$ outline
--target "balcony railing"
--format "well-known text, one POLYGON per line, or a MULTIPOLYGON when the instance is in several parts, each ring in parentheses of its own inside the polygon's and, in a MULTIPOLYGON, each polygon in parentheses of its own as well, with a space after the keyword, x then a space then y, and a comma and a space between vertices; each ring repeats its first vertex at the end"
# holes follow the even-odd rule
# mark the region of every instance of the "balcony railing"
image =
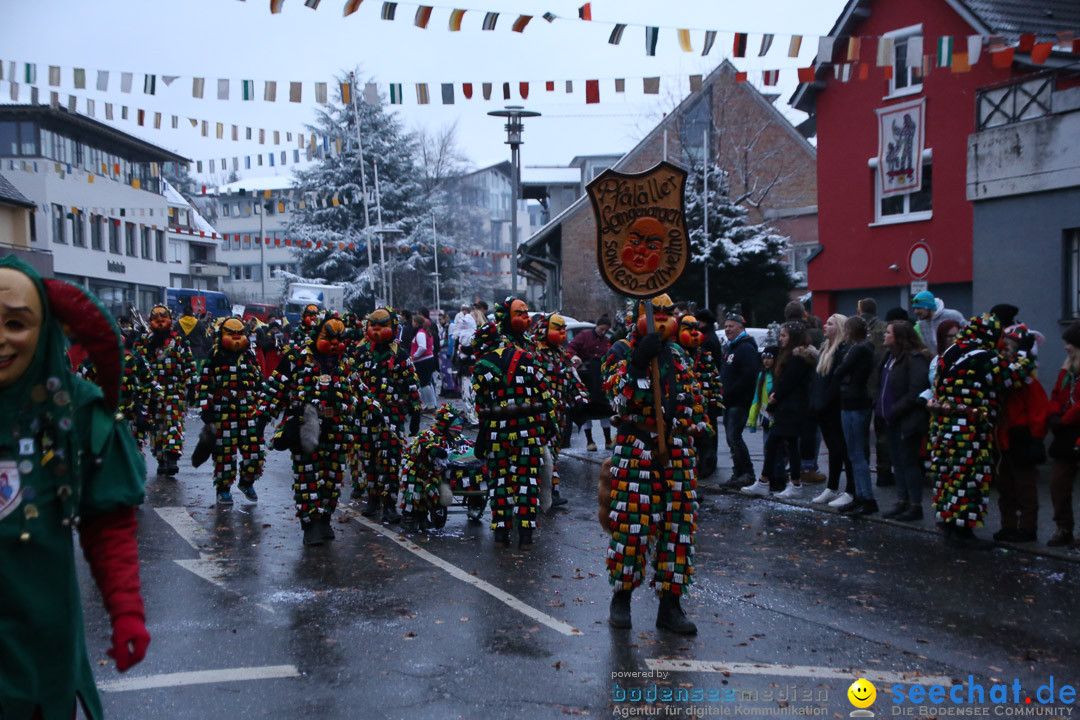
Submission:
POLYGON ((978 131, 1007 124, 1045 116, 1051 114, 1053 93, 1056 82, 1056 74, 1051 72, 1026 77, 1022 80, 990 86, 978 90, 976 99, 977 113, 976 123, 978 131))

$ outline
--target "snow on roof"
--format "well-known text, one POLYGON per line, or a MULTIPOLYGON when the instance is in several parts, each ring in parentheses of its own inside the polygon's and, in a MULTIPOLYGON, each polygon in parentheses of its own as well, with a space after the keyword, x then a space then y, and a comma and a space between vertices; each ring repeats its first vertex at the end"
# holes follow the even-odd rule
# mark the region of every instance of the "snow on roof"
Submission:
POLYGON ((272 176, 247 178, 215 188, 215 193, 220 194, 236 192, 240 190, 281 190, 293 188, 294 178, 290 175, 272 176))
POLYGON ((521 183, 526 184, 581 184, 581 168, 573 167, 551 166, 522 166, 521 171, 521 183))
POLYGON ((163 179, 162 184, 164 188, 164 194, 168 203, 174 205, 188 205, 188 203, 184 197, 168 182, 163 179))
POLYGON ((197 207, 190 203, 168 182, 162 179, 162 183, 168 204, 185 208, 190 210, 190 226, 195 231, 201 231, 209 235, 217 232, 215 228, 201 215, 197 207))

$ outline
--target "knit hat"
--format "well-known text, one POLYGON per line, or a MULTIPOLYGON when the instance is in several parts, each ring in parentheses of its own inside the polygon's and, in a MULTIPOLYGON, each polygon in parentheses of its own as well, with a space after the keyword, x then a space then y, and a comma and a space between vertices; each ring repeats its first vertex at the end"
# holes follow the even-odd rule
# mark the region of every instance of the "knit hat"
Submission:
POLYGON ((928 291, 921 291, 914 296, 912 300, 912 307, 918 309, 935 310, 937 309, 936 300, 933 294, 928 291))
POLYGON ((730 321, 735 322, 745 327, 746 323, 745 319, 740 313, 734 312, 730 312, 725 316, 725 321, 730 321))
POLYGON ((910 322, 910 317, 907 311, 900 307, 894 307, 887 312, 885 316, 885 321, 890 322, 900 320, 910 322))
POLYGON ((1015 318, 1019 312, 1019 308, 1013 305, 1006 303, 1002 303, 994 306, 990 309, 990 313, 998 317, 1003 327, 1011 326, 1015 324, 1015 318))
POLYGON ((1080 348, 1080 320, 1072 324, 1066 329, 1062 335, 1063 340, 1074 347, 1080 348))
POLYGON ((767 357, 775 359, 779 351, 778 346, 774 345, 769 345, 764 347, 761 353, 762 357, 767 357))

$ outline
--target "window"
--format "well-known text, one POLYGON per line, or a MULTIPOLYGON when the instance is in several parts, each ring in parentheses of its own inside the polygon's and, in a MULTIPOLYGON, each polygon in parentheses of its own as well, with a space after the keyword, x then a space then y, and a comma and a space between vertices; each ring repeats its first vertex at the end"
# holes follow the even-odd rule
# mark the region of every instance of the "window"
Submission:
POLYGON ((72 237, 72 245, 78 247, 86 247, 86 243, 85 226, 82 213, 74 211, 71 215, 72 237))
POLYGON ((120 230, 119 221, 109 218, 107 222, 109 242, 109 253, 120 255, 120 230))
POLYGON ((875 224, 883 224, 929 220, 932 216, 932 165, 927 156, 929 149, 924 152, 922 171, 922 185, 920 190, 916 192, 883 197, 881 193, 880 176, 875 163, 871 171, 875 188, 875 224))
POLYGON ((135 225, 132 223, 125 223, 125 247, 126 255, 133 257, 137 257, 136 234, 135 225))
POLYGON ((6 121, 0 123, 0 156, 38 156, 38 135, 37 126, 32 122, 24 122, 6 121))
POLYGON ((222 213, 222 216, 226 217, 230 217, 230 205, 227 203, 222 203, 221 209, 222 213))
POLYGON ((244 265, 243 268, 243 280, 252 280, 252 265, 244 265))
POLYGON ((710 112, 712 103, 711 90, 703 93, 697 104, 684 114, 679 126, 680 134, 680 140, 685 158, 692 164, 700 163, 704 157, 705 149, 705 133, 712 130, 710 112))
POLYGON ((1065 318, 1080 318, 1080 228, 1074 228, 1065 231, 1065 243, 1066 261, 1064 265, 1067 275, 1065 285, 1067 296, 1065 302, 1065 318))
POLYGON ((246 250, 252 247, 250 235, 243 235, 242 248, 246 250))
POLYGON ((140 231, 141 257, 148 260, 153 259, 151 241, 151 229, 146 226, 141 226, 140 231))
POLYGON ((920 92, 922 83, 922 55, 926 48, 920 51, 912 46, 911 40, 915 38, 922 41, 922 25, 915 25, 885 34, 884 37, 890 37, 894 40, 893 53, 893 76, 890 80, 889 91, 890 96, 913 94, 920 92), (912 48, 917 50, 915 54, 911 53, 912 48))
POLYGON ((165 234, 163 230, 155 230, 155 257, 157 262, 166 262, 166 251, 165 234))
POLYGON ((238 281, 242 279, 242 266, 237 265, 229 267, 234 281, 238 281))
POLYGON ((182 262, 181 256, 182 248, 182 243, 177 241, 169 241, 169 262, 174 263, 178 263, 182 262))
POLYGON ((103 250, 103 217, 99 215, 90 215, 90 234, 91 248, 99 251, 103 250))
POLYGON ((53 214, 52 237, 52 241, 56 243, 66 243, 65 223, 66 223, 64 208, 56 203, 52 205, 53 214))

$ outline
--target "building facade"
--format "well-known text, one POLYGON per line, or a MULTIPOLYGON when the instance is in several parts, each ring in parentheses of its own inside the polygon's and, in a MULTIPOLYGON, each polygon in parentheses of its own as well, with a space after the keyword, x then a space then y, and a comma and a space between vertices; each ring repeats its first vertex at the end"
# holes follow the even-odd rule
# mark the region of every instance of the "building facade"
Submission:
POLYGON ((218 250, 223 245, 223 239, 193 205, 188 202, 173 186, 165 182, 164 192, 168 204, 167 255, 170 268, 169 287, 176 288, 219 291, 223 290, 223 282, 228 273, 228 266, 217 261, 218 250))
POLYGON ((42 105, 1 105, 0 110, 0 166, 10 183, 37 208, 30 221, 29 250, 53 255, 53 275, 92 290, 115 316, 126 313, 133 307, 146 314, 162 297, 163 289, 170 286, 170 267, 166 237, 169 213, 159 166, 167 162, 187 163, 187 159, 82 115, 42 105))

